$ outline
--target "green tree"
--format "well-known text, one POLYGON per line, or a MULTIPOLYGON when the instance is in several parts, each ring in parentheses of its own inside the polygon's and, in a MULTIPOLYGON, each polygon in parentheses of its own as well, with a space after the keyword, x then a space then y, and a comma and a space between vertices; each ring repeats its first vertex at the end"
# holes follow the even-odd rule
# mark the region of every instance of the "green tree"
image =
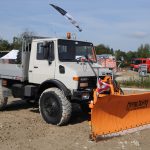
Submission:
POLYGON ((148 44, 144 44, 146 45, 140 44, 142 45, 138 48, 137 53, 138 57, 146 58, 150 57, 150 45, 148 44))
POLYGON ((14 37, 13 39, 13 43, 11 44, 11 48, 14 49, 19 49, 17 50, 21 49, 22 43, 22 41, 20 37, 14 37))
POLYGON ((34 32, 30 31, 27 29, 25 31, 18 36, 13 38, 13 43, 11 45, 12 49, 16 49, 20 50, 22 47, 23 38, 26 37, 31 37, 36 35, 34 32))
POLYGON ((127 65, 127 55, 126 55, 126 52, 122 51, 120 49, 115 51, 115 55, 118 64, 120 64, 121 63, 121 66, 120 67, 125 67, 127 65), (122 62, 122 63, 121 62, 122 62))
POLYGON ((0 51, 6 51, 11 49, 10 43, 6 40, 2 39, 0 39, 0 51))
POLYGON ((125 61, 127 58, 126 52, 120 50, 120 49, 115 51, 115 56, 117 60, 121 60, 122 56, 123 57, 125 61))
POLYGON ((107 46, 103 45, 105 44, 102 44, 95 46, 96 53, 97 55, 104 54, 114 54, 114 52, 112 48, 111 49, 107 46))
POLYGON ((137 58, 138 56, 137 51, 133 52, 134 51, 128 51, 126 54, 127 58, 126 62, 127 60, 127 65, 130 65, 131 61, 133 58, 137 58))

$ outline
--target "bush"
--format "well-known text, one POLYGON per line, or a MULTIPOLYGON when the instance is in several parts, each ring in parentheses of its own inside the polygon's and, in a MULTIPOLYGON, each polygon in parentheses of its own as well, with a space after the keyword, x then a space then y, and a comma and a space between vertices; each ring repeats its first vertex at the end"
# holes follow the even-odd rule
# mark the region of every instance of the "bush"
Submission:
POLYGON ((150 88, 150 77, 143 77, 142 79, 142 77, 139 79, 135 79, 131 78, 130 80, 121 81, 119 82, 121 86, 126 87, 131 87, 146 88, 150 88))

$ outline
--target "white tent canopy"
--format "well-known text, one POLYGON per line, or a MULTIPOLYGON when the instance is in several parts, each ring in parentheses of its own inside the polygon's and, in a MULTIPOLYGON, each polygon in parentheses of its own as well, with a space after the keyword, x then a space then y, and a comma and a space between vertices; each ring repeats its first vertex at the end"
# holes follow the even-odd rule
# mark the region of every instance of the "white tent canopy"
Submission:
POLYGON ((17 59, 17 55, 19 51, 20 50, 11 50, 11 51, 2 57, 0 59, 17 59))

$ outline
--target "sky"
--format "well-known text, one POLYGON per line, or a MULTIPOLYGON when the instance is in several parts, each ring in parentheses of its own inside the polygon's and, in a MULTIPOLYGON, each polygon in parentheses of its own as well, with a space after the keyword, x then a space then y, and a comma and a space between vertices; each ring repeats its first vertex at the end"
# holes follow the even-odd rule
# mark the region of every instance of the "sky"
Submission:
POLYGON ((78 40, 88 41, 94 43, 94 45, 103 44, 115 50, 120 49, 124 51, 136 51, 141 44, 150 44, 150 0, 92 0, 94 1, 88 0, 43 0, 0 0, 0 37, 9 41, 12 41, 13 37, 18 35, 26 30, 31 31, 35 33, 40 36, 53 37, 65 37, 67 32, 70 32, 77 37, 78 40), (61 15, 53 8, 49 5, 50 3, 54 4, 66 10, 77 21, 79 25, 84 31, 80 32, 65 18, 61 15))

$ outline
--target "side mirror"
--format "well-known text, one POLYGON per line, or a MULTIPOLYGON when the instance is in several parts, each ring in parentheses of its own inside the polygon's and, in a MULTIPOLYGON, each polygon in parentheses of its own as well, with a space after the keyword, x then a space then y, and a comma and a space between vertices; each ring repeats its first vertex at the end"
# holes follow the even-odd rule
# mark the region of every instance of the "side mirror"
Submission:
POLYGON ((54 60, 54 42, 49 42, 48 45, 49 43, 48 52, 48 61, 49 65, 51 65, 53 60, 54 60))

